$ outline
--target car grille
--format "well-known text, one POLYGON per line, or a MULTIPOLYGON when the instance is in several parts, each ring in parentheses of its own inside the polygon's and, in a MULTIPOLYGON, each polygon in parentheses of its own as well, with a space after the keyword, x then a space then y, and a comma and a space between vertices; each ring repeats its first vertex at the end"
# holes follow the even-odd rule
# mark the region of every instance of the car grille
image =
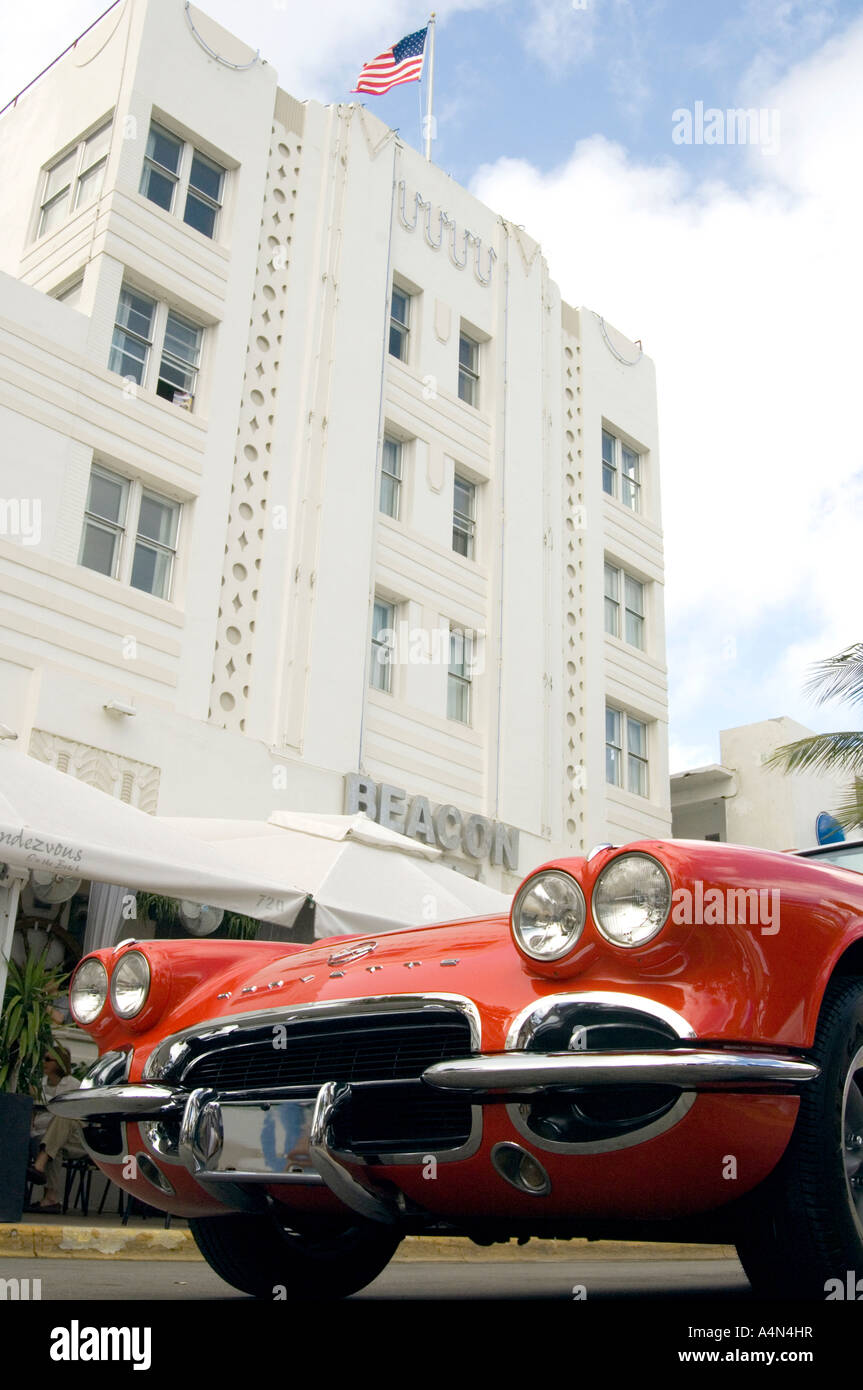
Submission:
POLYGON ((419 1082, 424 1069, 438 1062, 471 1055, 470 1023, 460 1012, 412 1013, 286 1022, 284 1036, 272 1028, 258 1029, 239 1041, 235 1035, 221 1041, 212 1051, 212 1042, 203 1045, 209 1050, 188 1061, 181 1076, 184 1087, 210 1087, 221 1092, 287 1086, 318 1087, 330 1081, 362 1084, 340 1112, 335 1139, 337 1147, 367 1155, 461 1148, 471 1133, 472 1110, 463 1098, 442 1096, 419 1082))

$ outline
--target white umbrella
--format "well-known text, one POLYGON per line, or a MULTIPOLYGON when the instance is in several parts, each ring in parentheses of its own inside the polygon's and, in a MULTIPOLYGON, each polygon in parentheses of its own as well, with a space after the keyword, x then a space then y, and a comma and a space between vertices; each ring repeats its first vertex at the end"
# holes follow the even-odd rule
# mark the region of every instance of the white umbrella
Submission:
MULTIPOLYGON (((14 749, 0 749, 0 865, 8 865, 19 879, 32 869, 47 870, 65 878, 94 880, 212 905, 287 926, 293 923, 307 896, 286 874, 274 877, 225 862, 219 849, 47 765, 14 749)), ((8 959, 15 910, 7 905, 9 918, 0 939, 0 967, 8 959)))
POLYGON ((511 905, 510 896, 475 881, 441 863, 441 851, 387 829, 361 814, 347 816, 276 812, 266 821, 172 818, 165 823, 219 847, 221 861, 247 873, 257 872, 271 879, 281 877, 298 884, 315 900, 315 936, 320 937, 390 931, 473 916, 507 914, 511 905))

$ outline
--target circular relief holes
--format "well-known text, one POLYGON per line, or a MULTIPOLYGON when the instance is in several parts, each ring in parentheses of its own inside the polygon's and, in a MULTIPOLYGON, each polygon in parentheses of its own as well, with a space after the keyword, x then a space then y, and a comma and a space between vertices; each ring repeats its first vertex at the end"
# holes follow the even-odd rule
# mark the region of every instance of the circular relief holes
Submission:
POLYGON ((223 710, 228 711, 232 711, 235 706, 235 700, 233 695, 228 692, 223 692, 220 696, 220 705, 223 710))
POLYGON ((248 574, 246 567, 243 565, 238 563, 233 565, 232 570, 233 577, 236 581, 241 582, 247 578, 248 574))
POLYGON ((276 298, 276 293, 272 286, 265 284, 262 290, 263 295, 267 300, 272 301, 276 298))
POLYGON ((570 347, 566 346, 564 349, 565 356, 570 359, 574 356, 570 347))
POLYGON ((567 624, 570 626, 574 626, 575 622, 575 616, 569 611, 566 616, 567 624))
POLYGON ((570 473, 566 473, 566 482, 568 487, 574 487, 575 483, 575 477, 570 473))
POLYGON ((234 645, 238 645, 241 640, 241 633, 239 629, 231 625, 227 630, 225 635, 228 642, 234 645))
POLYGON ((275 200, 280 203, 284 203, 286 199, 283 189, 278 188, 273 189, 273 196, 275 200))
POLYGON ((575 530, 573 520, 570 518, 566 518, 566 529, 571 532, 575 530))
POLYGON ((273 236, 268 236, 267 243, 268 247, 272 249, 276 249, 280 247, 280 243, 279 239, 273 236))
POLYGON ((269 351, 270 343, 266 337, 259 335, 256 339, 256 345, 259 351, 264 352, 269 351))
POLYGON ((575 568, 569 563, 566 567, 566 573, 569 578, 574 578, 576 574, 575 568))
POLYGON ((287 158, 291 152, 289 147, 283 143, 280 142, 278 145, 278 153, 287 158))
POLYGON ((253 445, 246 445, 244 448, 244 455, 247 460, 254 461, 258 459, 258 451, 253 445))
POLYGON ((253 404, 257 406, 261 406, 264 404, 265 398, 262 392, 256 389, 250 393, 250 399, 253 404))
POLYGON ((244 520, 248 520, 252 518, 253 514, 253 509, 247 502, 241 502, 238 509, 240 517, 244 520))
POLYGON ((566 670, 568 675, 575 675, 576 669, 574 663, 570 661, 571 662, 567 662, 566 670))
POLYGON ((576 721, 573 713, 569 712, 566 716, 566 721, 568 726, 574 726, 576 721))
POLYGON ((568 819, 566 823, 568 834, 575 834, 576 830, 576 823, 572 819, 568 819))

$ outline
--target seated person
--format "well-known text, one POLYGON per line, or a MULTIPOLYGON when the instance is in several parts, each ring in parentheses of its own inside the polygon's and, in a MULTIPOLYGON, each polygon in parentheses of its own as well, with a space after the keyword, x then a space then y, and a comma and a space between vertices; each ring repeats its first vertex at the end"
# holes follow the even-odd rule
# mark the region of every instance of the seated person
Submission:
POLYGON ((80 1157, 86 1154, 79 1121, 51 1115, 44 1105, 56 1096, 78 1088, 79 1082, 71 1075, 69 1054, 63 1047, 55 1047, 54 1052, 43 1056, 43 1080, 41 1102, 36 1104, 31 1130, 31 1149, 37 1150, 28 1171, 28 1179, 36 1185, 45 1186, 45 1192, 41 1201, 31 1204, 28 1210, 48 1214, 60 1213, 63 1182, 62 1158, 80 1157))

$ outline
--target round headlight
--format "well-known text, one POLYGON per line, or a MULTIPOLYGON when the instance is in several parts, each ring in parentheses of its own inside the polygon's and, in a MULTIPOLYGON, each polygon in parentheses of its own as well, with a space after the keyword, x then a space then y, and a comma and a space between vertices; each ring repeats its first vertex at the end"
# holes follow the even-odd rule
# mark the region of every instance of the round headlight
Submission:
POLYGON ((515 940, 527 955, 539 961, 555 961, 568 954, 576 944, 583 930, 586 917, 586 906, 582 891, 573 878, 563 872, 549 871, 540 874, 527 882, 518 893, 513 907, 512 927, 515 940))
POLYGON ((146 1002, 150 988, 150 968, 146 957, 138 951, 129 951, 124 954, 113 972, 111 984, 111 999, 114 1010, 121 1018, 131 1018, 139 1013, 146 1002))
POLYGON ((106 969, 101 960, 93 957, 84 961, 76 971, 70 986, 70 1010, 78 1023, 87 1024, 93 1022, 99 1015, 106 1001, 108 994, 108 978, 106 969))
POLYGON ((593 890, 592 901, 593 916, 600 933, 616 946, 634 947, 644 945, 655 937, 665 924, 671 907, 672 891, 668 874, 658 861, 641 853, 624 854, 614 860, 601 872, 593 890))

